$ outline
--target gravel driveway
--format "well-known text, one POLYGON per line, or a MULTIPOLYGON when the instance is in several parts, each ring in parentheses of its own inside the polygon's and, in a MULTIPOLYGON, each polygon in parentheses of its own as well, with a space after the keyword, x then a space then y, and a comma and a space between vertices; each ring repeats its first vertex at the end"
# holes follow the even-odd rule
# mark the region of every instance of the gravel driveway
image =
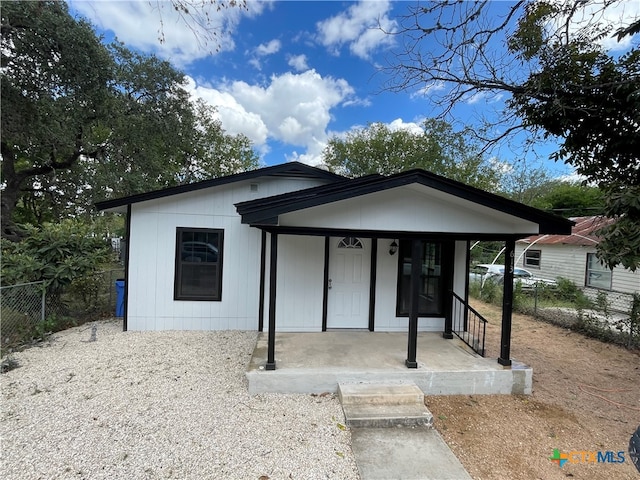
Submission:
POLYGON ((332 395, 323 396, 267 394, 249 397, 244 374, 256 341, 257 332, 121 332, 121 322, 105 321, 86 325, 55 334, 41 345, 13 355, 21 366, 0 376, 2 390, 0 475, 5 479, 153 479, 170 478, 195 479, 358 479, 357 469, 350 445, 350 434, 342 425, 344 418, 338 400, 332 395))

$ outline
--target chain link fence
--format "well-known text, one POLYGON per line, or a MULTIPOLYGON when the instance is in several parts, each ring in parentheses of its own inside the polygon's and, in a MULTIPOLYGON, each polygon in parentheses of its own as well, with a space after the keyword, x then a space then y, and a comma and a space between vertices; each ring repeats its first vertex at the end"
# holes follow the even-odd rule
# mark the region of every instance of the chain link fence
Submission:
POLYGON ((114 317, 117 297, 115 282, 124 276, 123 268, 93 273, 78 279, 59 292, 48 291, 44 281, 0 287, 0 349, 3 355, 8 351, 44 337, 47 333, 78 325, 100 318, 114 317))
MULTIPOLYGON (((527 287, 517 283, 514 289, 513 310, 584 334, 607 342, 617 343, 631 349, 640 347, 640 294, 622 294, 618 293, 614 296, 609 292, 592 292, 587 289, 582 289, 566 279, 559 279, 556 285, 535 284, 527 287)), ((501 307, 503 285, 499 282, 470 279, 470 296, 501 307)))
POLYGON ((1 322, 0 326, 1 338, 1 348, 3 352, 10 346, 18 345, 37 331, 38 325, 43 325, 45 321, 46 303, 46 291, 44 281, 0 287, 0 308, 1 322))

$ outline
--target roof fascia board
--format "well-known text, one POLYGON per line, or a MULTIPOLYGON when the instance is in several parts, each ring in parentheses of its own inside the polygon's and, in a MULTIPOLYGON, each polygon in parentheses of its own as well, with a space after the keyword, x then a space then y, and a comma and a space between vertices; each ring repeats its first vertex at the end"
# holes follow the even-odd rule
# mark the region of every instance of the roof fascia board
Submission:
POLYGON ((131 204, 199 190, 267 176, 278 177, 299 177, 323 179, 332 182, 341 181, 346 178, 328 171, 296 162, 286 163, 206 180, 199 182, 171 187, 115 199, 96 202, 95 205, 98 210, 105 210, 131 204))

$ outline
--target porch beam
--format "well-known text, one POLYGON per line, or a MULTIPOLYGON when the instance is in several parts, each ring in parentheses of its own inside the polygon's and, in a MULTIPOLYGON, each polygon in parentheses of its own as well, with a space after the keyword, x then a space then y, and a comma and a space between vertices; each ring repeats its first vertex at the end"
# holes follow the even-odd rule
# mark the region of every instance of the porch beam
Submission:
POLYGON ((417 334, 419 303, 420 281, 422 270, 422 264, 421 260, 422 254, 422 242, 418 239, 412 239, 411 260, 410 297, 408 343, 408 352, 405 364, 408 368, 417 368, 416 354, 417 352, 417 334))
POLYGON ((275 359, 275 340, 276 318, 276 303, 277 261, 277 247, 278 233, 272 232, 270 236, 270 270, 269 293, 269 321, 267 362, 265 366, 266 370, 275 370, 276 366, 275 359))
POLYGON ((510 366, 512 362, 510 358, 510 350, 512 323, 513 295, 514 262, 515 250, 515 238, 510 238, 505 243, 505 269, 503 278, 504 282, 503 287, 502 319, 501 334, 501 341, 500 356, 498 359, 498 363, 504 366, 510 366))

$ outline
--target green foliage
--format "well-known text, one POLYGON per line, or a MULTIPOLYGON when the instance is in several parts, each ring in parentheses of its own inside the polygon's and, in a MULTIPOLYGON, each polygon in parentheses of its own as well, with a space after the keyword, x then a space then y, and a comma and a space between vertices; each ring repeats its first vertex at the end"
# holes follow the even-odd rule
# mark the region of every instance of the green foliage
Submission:
POLYGON ((626 320, 619 321, 616 327, 621 331, 626 330, 628 336, 627 347, 632 349, 634 342, 640 346, 640 293, 633 293, 632 300, 630 305, 629 316, 626 320))
POLYGON ((438 107, 443 117, 451 113, 455 106, 474 97, 507 95, 506 108, 495 122, 490 122, 477 134, 495 145, 509 138, 516 141, 522 138, 515 133, 524 133, 528 153, 536 154, 536 140, 558 142, 560 147, 551 158, 569 165, 590 184, 597 185, 603 192, 604 215, 618 220, 618 226, 602 230, 599 257, 609 266, 621 265, 632 270, 640 267, 640 217, 632 203, 639 198, 640 174, 640 43, 632 41, 628 48, 605 51, 601 40, 615 38, 621 39, 640 31, 640 17, 636 12, 626 11, 625 23, 630 24, 615 31, 611 19, 621 15, 617 1, 554 2, 542 0, 502 3, 503 12, 496 14, 493 2, 467 2, 456 0, 442 0, 408 8, 410 13, 400 20, 403 42, 387 70, 394 74, 389 89, 417 91, 421 88, 431 88, 429 100, 438 107), (620 195, 627 200, 618 203, 620 195))
POLYGON ((555 291, 555 295, 560 299, 574 303, 579 308, 589 308, 591 305, 591 301, 586 297, 582 291, 575 283, 568 279, 561 277, 556 278, 557 284, 555 291))
POLYGON ((18 240, 24 235, 14 224, 19 223, 41 224, 69 217, 91 216, 94 201, 132 194, 256 168, 259 161, 247 137, 227 135, 214 117, 214 110, 200 102, 194 102, 185 88, 185 75, 165 61, 129 50, 121 42, 105 46, 89 24, 70 15, 66 3, 57 1, 27 2, 11 1, 2 4, 2 110, 2 237, 18 240))
POLYGON ((503 250, 504 242, 492 241, 481 241, 477 243, 475 242, 471 243, 470 260, 471 265, 486 264, 496 263, 504 265, 504 253, 499 253, 503 250))
POLYGON ((420 133, 403 129, 394 131, 382 123, 372 123, 366 128, 352 131, 343 139, 336 137, 331 138, 323 154, 325 164, 333 171, 349 177, 357 177, 377 173, 384 175, 389 175, 416 168, 424 169, 445 177, 488 190, 494 190, 499 181, 499 174, 484 160, 477 145, 462 132, 457 132, 446 122, 429 118, 422 124, 420 133))
POLYGON ((600 242, 597 246, 598 257, 610 268, 620 265, 632 271, 640 268, 640 185, 620 189, 616 191, 615 187, 606 187, 605 192, 606 206, 605 213, 608 217, 615 218, 616 222, 595 232, 600 238, 600 242))
POLYGON ((501 285, 493 278, 488 278, 481 284, 480 295, 480 299, 488 303, 497 303, 501 302, 503 289, 501 285))
POLYGON ((510 48, 525 60, 537 62, 538 67, 513 95, 508 105, 532 128, 542 129, 546 136, 557 137, 561 142, 560 148, 552 157, 574 166, 577 173, 599 186, 603 194, 605 215, 618 220, 615 224, 599 231, 602 241, 598 247, 598 256, 611 268, 620 264, 634 271, 640 266, 640 144, 640 75, 640 50, 637 45, 621 55, 612 55, 602 50, 595 41, 609 33, 604 27, 592 29, 587 36, 566 37, 548 33, 544 26, 553 22, 559 10, 542 1, 527 10, 510 42, 510 48))
POLYGON ((71 284, 74 280, 94 271, 102 263, 109 259, 110 250, 104 240, 93 235, 89 227, 75 220, 66 220, 57 224, 45 224, 40 227, 24 226, 26 236, 22 242, 16 243, 2 239, 2 276, 3 284, 8 285, 44 280, 46 284, 48 292, 58 292, 65 286, 71 284))
POLYGON ((545 185, 543 191, 532 200, 531 205, 537 208, 554 212, 565 217, 573 217, 597 215, 603 214, 604 210, 604 203, 603 194, 601 190, 595 187, 583 185, 576 182, 552 181, 545 185))

